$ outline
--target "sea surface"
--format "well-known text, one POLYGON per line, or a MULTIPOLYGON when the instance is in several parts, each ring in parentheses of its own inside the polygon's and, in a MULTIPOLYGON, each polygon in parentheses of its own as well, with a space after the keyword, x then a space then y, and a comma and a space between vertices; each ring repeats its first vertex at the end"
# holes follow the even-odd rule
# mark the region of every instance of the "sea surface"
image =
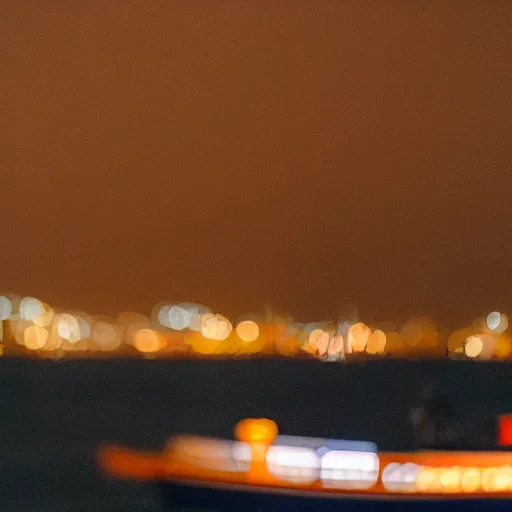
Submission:
POLYGON ((183 432, 230 437, 235 422, 245 417, 269 417, 277 421, 283 433, 375 441, 382 450, 411 449, 412 435, 407 415, 422 384, 433 381, 448 395, 464 424, 475 431, 499 413, 512 411, 511 365, 462 362, 383 362, 353 366, 302 361, 142 361, 132 360, 59 362, 1 359, 0 364, 0 511, 76 512, 107 511, 162 511, 162 503, 150 486, 118 481, 106 477, 97 468, 95 455, 100 442, 111 441, 138 448, 161 449, 170 434, 183 432))

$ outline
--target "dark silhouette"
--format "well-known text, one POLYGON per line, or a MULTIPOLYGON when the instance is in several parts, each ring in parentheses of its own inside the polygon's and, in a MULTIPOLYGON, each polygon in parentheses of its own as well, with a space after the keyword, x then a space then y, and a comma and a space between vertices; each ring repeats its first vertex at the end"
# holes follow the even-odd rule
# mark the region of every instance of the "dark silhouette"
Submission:
POLYGON ((455 418, 453 411, 445 397, 436 392, 435 388, 432 384, 428 384, 422 387, 418 401, 413 407, 410 412, 409 419, 413 425, 414 433, 414 443, 416 449, 459 449, 463 447, 464 443, 461 426, 455 418))

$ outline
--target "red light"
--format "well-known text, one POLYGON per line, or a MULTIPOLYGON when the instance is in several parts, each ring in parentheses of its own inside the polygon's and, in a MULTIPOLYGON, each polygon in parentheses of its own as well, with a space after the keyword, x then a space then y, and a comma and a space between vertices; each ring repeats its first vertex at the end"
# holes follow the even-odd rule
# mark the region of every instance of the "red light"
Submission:
POLYGON ((501 414, 499 424, 499 446, 512 446, 512 414, 502 415, 501 414))

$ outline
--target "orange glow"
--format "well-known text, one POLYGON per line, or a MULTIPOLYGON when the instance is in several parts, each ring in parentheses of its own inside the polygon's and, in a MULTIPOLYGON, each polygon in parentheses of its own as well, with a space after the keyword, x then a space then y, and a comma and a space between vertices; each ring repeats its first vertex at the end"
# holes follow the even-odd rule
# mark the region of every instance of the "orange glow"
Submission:
POLYGON ((246 320, 239 323, 236 327, 236 333, 241 340, 248 343, 254 341, 258 338, 260 331, 258 324, 255 322, 250 320, 246 320))
MULTIPOLYGON (((327 354, 331 337, 329 333, 322 330, 317 330, 321 333, 315 337, 313 341, 310 341, 310 344, 316 349, 316 353, 321 357, 327 354)), ((317 331, 312 331, 315 332, 317 331)))
POLYGON ((300 353, 301 347, 297 338, 289 336, 276 340, 275 346, 277 353, 283 356, 289 357, 293 357, 300 353))
POLYGON ((500 335, 496 335, 495 340, 494 354, 501 359, 506 359, 511 356, 512 350, 512 342, 511 338, 507 335, 503 334, 498 334, 500 335))
POLYGON ((307 343, 312 350, 312 353, 317 353, 318 351, 318 341, 320 337, 325 333, 322 329, 315 329, 313 330, 312 330, 308 337, 307 342, 307 343))
POLYGON ((461 483, 461 488, 463 492, 475 492, 479 490, 481 485, 481 471, 477 468, 465 468, 462 474, 461 483))
POLYGON ((24 344, 27 349, 32 350, 40 350, 45 346, 48 341, 49 335, 48 331, 44 328, 33 325, 25 329, 24 334, 24 344))
POLYGON ((220 342, 216 340, 211 340, 206 338, 199 333, 191 332, 185 338, 185 344, 190 346, 195 353, 202 355, 212 355, 216 353, 219 348, 220 342))
POLYGON ((156 331, 149 329, 141 329, 135 333, 134 337, 133 344, 138 351, 142 353, 153 353, 157 352, 163 348, 163 344, 160 335, 156 331))
POLYGON ((460 329, 455 331, 450 334, 447 343, 447 348, 450 353, 455 353, 464 350, 465 345, 468 338, 472 336, 476 336, 478 333, 473 329, 460 329))
POLYGON ((460 471, 456 468, 449 468, 441 471, 439 478, 441 484, 444 490, 448 492, 459 492, 460 488, 460 482, 461 478, 460 471))
POLYGON ((344 352, 344 339, 342 335, 341 334, 337 334, 330 339, 329 346, 327 351, 327 355, 329 356, 342 355, 344 352))
POLYGON ((384 332, 380 330, 375 330, 371 335, 366 348, 366 352, 373 355, 378 354, 383 354, 385 350, 386 344, 386 336, 384 332))
POLYGON ((431 469, 421 469, 418 476, 416 484, 418 490, 422 492, 432 492, 440 487, 439 482, 438 476, 435 470, 431 469))
POLYGON ((272 445, 278 434, 278 428, 275 422, 268 419, 253 419, 249 418, 241 421, 235 426, 235 435, 238 440, 250 444, 259 444, 272 445))
POLYGON ((348 335, 348 344, 351 350, 349 351, 357 353, 364 352, 365 350, 371 335, 371 331, 369 327, 363 323, 360 322, 353 325, 349 328, 348 335))

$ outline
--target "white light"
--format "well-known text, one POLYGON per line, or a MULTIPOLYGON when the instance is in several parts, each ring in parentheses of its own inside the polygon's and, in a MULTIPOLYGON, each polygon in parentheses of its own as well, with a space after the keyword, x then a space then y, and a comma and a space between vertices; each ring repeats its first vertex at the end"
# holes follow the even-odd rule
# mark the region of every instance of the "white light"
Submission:
POLYGON ((171 326, 170 322, 169 313, 171 306, 169 305, 164 305, 159 309, 158 314, 158 321, 162 326, 170 328, 171 326))
POLYGON ((187 328, 193 331, 201 333, 202 329, 202 315, 206 314, 211 313, 210 309, 202 305, 191 303, 182 303, 178 305, 187 311, 190 315, 190 319, 189 324, 187 328))
POLYGON ((501 314, 498 312, 491 312, 487 317, 487 318, 486 322, 488 327, 491 331, 495 331, 500 326, 501 318, 501 314))
POLYGON ((321 474, 322 482, 325 487, 331 487, 351 489, 366 489, 377 483, 379 468, 379 459, 377 453, 365 452, 357 452, 336 450, 332 450, 323 455, 321 461, 321 474))
POLYGON ((186 309, 178 305, 173 305, 175 306, 170 307, 168 313, 168 324, 172 329, 180 331, 190 327, 192 319, 192 313, 186 309))
POLYGON ((416 489, 416 481, 421 468, 415 464, 411 463, 399 464, 401 463, 389 463, 384 469, 382 475, 382 483, 387 490, 394 492, 414 492, 416 489))
POLYGON ((63 339, 68 341, 72 343, 77 343, 81 338, 81 333, 79 320, 73 316, 68 314, 63 314, 59 316, 57 332, 59 336, 63 339))
POLYGON ((19 308, 20 317, 22 320, 33 321, 45 314, 45 310, 42 302, 37 299, 30 297, 25 297, 21 302, 19 308))
POLYGON ((0 296, 0 321, 3 321, 9 319, 12 314, 12 309, 13 311, 11 300, 4 296, 0 296))
POLYGON ((317 480, 319 476, 319 468, 320 462, 318 457, 313 450, 301 447, 279 446, 273 445, 269 450, 267 454, 267 462, 268 468, 271 474, 281 479, 285 479, 294 483, 311 483, 317 480))

